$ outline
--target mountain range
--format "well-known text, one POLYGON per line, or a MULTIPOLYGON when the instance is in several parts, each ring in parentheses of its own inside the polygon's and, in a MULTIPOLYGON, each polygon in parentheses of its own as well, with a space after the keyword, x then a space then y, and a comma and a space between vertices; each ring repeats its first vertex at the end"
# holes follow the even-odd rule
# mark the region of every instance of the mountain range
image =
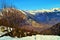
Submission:
POLYGON ((53 8, 55 9, 47 10, 36 10, 28 11, 24 11, 25 13, 28 17, 30 19, 34 20, 39 23, 52 25, 56 24, 60 22, 60 8, 53 8))
MULTIPOLYGON (((22 35, 23 36, 22 34, 19 34, 19 33, 23 33, 25 35, 24 33, 26 32, 27 35, 27 32, 29 32, 33 34, 35 31, 41 34, 45 34, 46 31, 46 34, 49 34, 49 32, 52 33, 54 35, 55 32, 51 30, 54 29, 55 31, 57 30, 55 30, 56 28, 59 28, 59 27, 56 27, 52 25, 56 25, 57 23, 60 23, 60 8, 57 9, 54 9, 54 10, 52 9, 51 10, 35 10, 35 11, 24 11, 24 10, 18 10, 13 8, 6 8, 2 10, 2 12, 0 12, 0 27, 2 25, 2 26, 6 26, 8 28, 8 27, 11 27, 13 29, 12 32, 8 34, 12 36, 13 35, 13 36, 19 36, 20 37, 19 35, 22 35), (54 32, 54 33, 52 33, 52 32, 54 32), (17 33, 17 32, 19 32, 17 33), (22 29, 22 30, 21 29, 22 29), (21 32, 20 32, 21 31, 21 32), (49 32, 48 32, 49 31, 49 32), (50 32, 51 31, 51 32, 50 32), (48 32, 48 33, 47 32, 48 32)), ((60 32, 58 31, 59 29, 58 29, 57 32, 60 32)), ((30 34, 29 35, 30 35, 30 34)))

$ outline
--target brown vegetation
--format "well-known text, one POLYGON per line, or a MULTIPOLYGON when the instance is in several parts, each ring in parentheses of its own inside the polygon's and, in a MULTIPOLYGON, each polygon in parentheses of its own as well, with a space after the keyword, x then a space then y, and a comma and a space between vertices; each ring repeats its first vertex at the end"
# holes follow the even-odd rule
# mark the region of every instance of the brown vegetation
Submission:
POLYGON ((11 8, 6 8, 2 10, 2 15, 0 21, 0 27, 2 25, 7 27, 8 28, 9 27, 13 29, 12 31, 7 33, 6 35, 12 36, 15 37, 15 36, 19 37, 23 37, 28 35, 32 35, 32 32, 34 35, 35 32, 31 30, 33 29, 28 28, 33 26, 29 25, 29 23, 27 23, 27 19, 26 15, 24 15, 21 11, 11 8))
POLYGON ((3 9, 2 14, 3 15, 1 19, 0 20, 2 25, 4 26, 13 27, 22 26, 26 19, 26 16, 21 12, 17 10, 10 8, 6 8, 8 9, 3 9))

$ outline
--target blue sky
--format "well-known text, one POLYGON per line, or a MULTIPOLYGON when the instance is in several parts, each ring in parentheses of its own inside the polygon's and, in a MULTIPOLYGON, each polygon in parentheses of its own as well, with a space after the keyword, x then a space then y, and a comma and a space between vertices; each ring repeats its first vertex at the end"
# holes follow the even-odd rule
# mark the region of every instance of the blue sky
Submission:
MULTIPOLYGON (((3 0, 8 2, 5 3, 10 4, 11 4, 11 3, 16 6, 16 8, 24 10, 32 10, 43 9, 43 8, 46 9, 56 8, 60 8, 60 0, 3 0)), ((0 6, 1 4, 1 0, 0 1, 0 6)))

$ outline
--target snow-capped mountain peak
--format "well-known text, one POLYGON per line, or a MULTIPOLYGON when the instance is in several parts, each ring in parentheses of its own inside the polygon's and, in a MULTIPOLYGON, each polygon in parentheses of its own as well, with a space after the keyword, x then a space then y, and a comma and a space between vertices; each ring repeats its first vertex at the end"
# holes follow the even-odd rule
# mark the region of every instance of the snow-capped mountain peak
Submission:
POLYGON ((50 12, 55 12, 60 11, 60 8, 53 8, 49 10, 48 9, 36 10, 32 10, 28 11, 29 13, 34 14, 38 12, 39 13, 50 12))

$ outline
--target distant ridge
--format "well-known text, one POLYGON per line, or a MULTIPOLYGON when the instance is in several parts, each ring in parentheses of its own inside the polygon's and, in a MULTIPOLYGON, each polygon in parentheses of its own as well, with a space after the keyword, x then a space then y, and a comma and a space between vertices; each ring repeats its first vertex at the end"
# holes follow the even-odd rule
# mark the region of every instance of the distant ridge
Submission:
POLYGON ((43 34, 48 35, 46 34, 50 35, 54 35, 52 34, 57 35, 59 35, 60 37, 60 23, 58 23, 54 25, 48 29, 45 30, 40 33, 43 34))

